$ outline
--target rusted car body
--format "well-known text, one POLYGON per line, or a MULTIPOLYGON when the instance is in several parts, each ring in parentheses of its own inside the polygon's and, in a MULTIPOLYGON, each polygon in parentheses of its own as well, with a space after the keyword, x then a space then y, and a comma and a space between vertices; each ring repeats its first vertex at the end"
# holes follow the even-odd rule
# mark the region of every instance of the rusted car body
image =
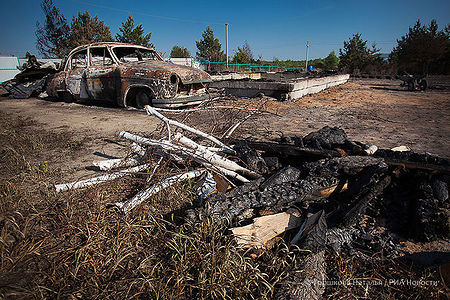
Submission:
POLYGON ((84 99, 113 101, 122 107, 133 106, 141 107, 147 104, 163 107, 176 107, 191 104, 199 103, 209 97, 206 89, 208 84, 212 81, 210 75, 203 71, 191 67, 178 65, 164 61, 154 49, 129 44, 115 43, 95 43, 78 47, 71 51, 65 64, 64 70, 56 74, 48 85, 47 90, 48 95, 52 97, 67 98, 77 100, 84 99))

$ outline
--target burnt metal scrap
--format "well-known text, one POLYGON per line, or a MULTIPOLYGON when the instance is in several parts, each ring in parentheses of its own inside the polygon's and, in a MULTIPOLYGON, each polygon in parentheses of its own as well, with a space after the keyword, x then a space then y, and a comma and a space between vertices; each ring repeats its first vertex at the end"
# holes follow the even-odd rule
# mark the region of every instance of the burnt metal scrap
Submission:
POLYGON ((50 82, 53 76, 57 71, 55 64, 51 63, 42 63, 38 62, 35 56, 30 56, 27 63, 24 64, 22 72, 18 74, 11 80, 2 83, 0 87, 2 91, 2 95, 8 95, 12 98, 21 99, 28 98, 32 96, 38 96, 41 92, 45 90, 46 85, 50 82))

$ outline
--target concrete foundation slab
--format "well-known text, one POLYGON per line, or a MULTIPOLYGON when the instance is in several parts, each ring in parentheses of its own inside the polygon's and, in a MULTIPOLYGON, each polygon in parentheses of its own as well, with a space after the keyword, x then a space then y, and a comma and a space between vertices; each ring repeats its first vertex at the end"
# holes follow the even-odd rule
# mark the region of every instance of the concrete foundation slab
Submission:
POLYGON ((209 86, 213 88, 225 89, 226 93, 240 97, 255 97, 264 94, 265 96, 274 97, 281 101, 288 100, 294 100, 309 94, 317 93, 328 88, 342 84, 348 81, 350 74, 344 74, 321 77, 313 78, 293 78, 285 77, 287 74, 280 73, 276 74, 264 73, 258 73, 259 77, 255 75, 254 78, 246 77, 240 78, 231 74, 224 75, 231 77, 217 77, 209 86))

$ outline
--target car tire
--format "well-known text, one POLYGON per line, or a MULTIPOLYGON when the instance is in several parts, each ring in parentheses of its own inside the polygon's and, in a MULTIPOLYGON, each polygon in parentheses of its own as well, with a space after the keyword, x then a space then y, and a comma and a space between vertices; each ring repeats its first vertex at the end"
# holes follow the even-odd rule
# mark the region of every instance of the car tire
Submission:
POLYGON ((58 99, 62 100, 66 103, 73 103, 75 101, 73 96, 68 92, 58 92, 58 99))
POLYGON ((421 79, 423 80, 420 80, 419 85, 420 90, 424 91, 425 90, 427 89, 428 85, 426 80, 425 79, 421 79))
POLYGON ((135 104, 136 102, 136 108, 142 109, 146 106, 144 105, 152 105, 151 97, 150 97, 146 91, 142 90, 136 94, 135 104))

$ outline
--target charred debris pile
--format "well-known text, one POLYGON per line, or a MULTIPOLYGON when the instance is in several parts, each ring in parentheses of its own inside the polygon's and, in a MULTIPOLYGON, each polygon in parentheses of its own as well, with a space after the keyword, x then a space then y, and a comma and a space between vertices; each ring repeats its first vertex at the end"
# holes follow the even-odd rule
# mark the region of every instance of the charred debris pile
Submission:
POLYGON ((56 72, 58 72, 57 66, 52 62, 42 63, 38 61, 35 56, 30 56, 27 62, 23 65, 21 73, 17 74, 13 79, 4 82, 0 84, 0 96, 9 96, 10 98, 23 99, 33 96, 39 96, 45 89, 48 83, 56 72))
MULTIPOLYGON (((407 259, 400 247, 403 242, 422 243, 436 241, 448 241, 450 212, 449 207, 448 186, 450 182, 450 160, 427 153, 421 155, 401 146, 390 150, 349 140, 343 129, 325 127, 304 137, 300 136, 283 137, 279 142, 261 142, 227 139, 223 142, 210 135, 168 118, 154 108, 147 106, 146 110, 149 115, 159 118, 167 128, 168 138, 158 140, 139 136, 126 132, 119 133, 121 137, 133 141, 134 156, 122 159, 102 161, 95 164, 104 171, 122 167, 129 168, 86 180, 56 185, 57 191, 83 187, 144 170, 152 175, 162 162, 169 160, 181 166, 184 172, 154 183, 125 202, 113 204, 125 214, 160 191, 182 180, 194 180, 199 200, 194 205, 178 213, 183 222, 200 222, 206 217, 229 228, 229 234, 234 236, 236 243, 254 253, 275 247, 281 243, 300 249, 302 254, 298 255, 289 276, 277 285, 276 297, 291 299, 317 299, 325 292, 326 280, 334 279, 330 267, 334 262, 327 261, 326 251, 331 251, 337 255, 349 255, 365 262, 373 261, 376 253, 389 260, 407 259), (153 161, 148 160, 151 151, 153 161)), ((443 248, 434 259, 428 265, 448 264, 448 253, 443 248)))

